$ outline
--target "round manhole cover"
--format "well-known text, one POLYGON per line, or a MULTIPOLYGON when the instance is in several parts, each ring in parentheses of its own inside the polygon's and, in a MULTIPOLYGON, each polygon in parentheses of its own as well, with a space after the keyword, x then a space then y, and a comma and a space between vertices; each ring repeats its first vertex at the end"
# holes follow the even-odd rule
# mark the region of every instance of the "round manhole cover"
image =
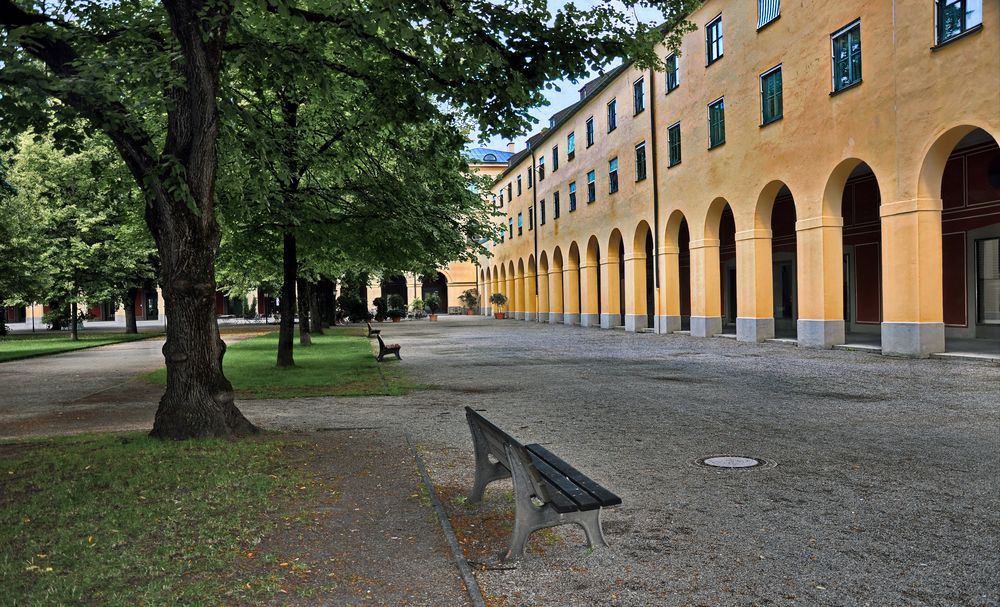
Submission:
POLYGON ((747 468, 757 466, 762 463, 758 460, 750 457, 734 456, 716 456, 714 457, 705 458, 702 462, 704 465, 721 468, 747 468))

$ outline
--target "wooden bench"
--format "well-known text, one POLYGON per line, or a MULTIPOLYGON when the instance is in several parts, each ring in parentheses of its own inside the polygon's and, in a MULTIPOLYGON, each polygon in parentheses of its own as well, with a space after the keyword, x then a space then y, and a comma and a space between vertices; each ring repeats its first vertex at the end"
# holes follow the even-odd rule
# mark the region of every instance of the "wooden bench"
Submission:
POLYGON ((376 335, 379 345, 379 353, 377 357, 377 361, 382 362, 385 355, 390 354, 394 354, 397 359, 401 360, 400 351, 401 346, 398 344, 394 344, 386 345, 379 333, 376 335))
POLYGON ((576 524, 584 529, 589 548, 607 547, 599 516, 603 508, 621 504, 621 499, 540 445, 536 444, 523 445, 472 409, 466 406, 465 411, 475 450, 475 480, 469 502, 480 503, 487 484, 499 480, 512 477, 515 497, 515 523, 509 548, 502 558, 506 560, 522 557, 529 536, 533 531, 564 524, 576 524))
POLYGON ((373 329, 369 321, 366 321, 367 328, 368 332, 367 337, 371 338, 380 334, 381 329, 373 329))

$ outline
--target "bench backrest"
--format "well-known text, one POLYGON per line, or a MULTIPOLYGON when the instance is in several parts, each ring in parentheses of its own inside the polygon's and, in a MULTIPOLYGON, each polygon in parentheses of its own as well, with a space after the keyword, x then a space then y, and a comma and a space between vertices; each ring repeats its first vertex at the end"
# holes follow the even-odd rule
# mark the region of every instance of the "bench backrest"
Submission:
POLYGON ((528 471, 536 496, 544 502, 552 501, 545 484, 533 463, 529 452, 520 442, 488 420, 470 407, 465 407, 467 421, 473 434, 479 436, 489 452, 496 460, 509 470, 511 469, 505 445, 510 447, 510 453, 519 459, 523 469, 528 471))
POLYGON ((380 350, 385 350, 386 346, 380 334, 376 334, 377 339, 380 347, 380 350))

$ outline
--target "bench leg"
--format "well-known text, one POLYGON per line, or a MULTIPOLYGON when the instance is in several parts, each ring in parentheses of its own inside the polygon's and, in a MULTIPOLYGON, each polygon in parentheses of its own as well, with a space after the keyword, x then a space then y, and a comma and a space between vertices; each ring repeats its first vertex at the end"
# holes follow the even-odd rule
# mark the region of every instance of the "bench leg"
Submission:
POLYGON ((494 463, 489 460, 489 453, 486 441, 477 428, 470 425, 474 445, 475 459, 475 476, 473 489, 468 499, 469 503, 477 503, 481 502, 486 486, 492 482, 510 477, 510 472, 499 462, 494 463))
POLYGON ((396 350, 394 353, 397 359, 397 360, 401 360, 401 358, 399 350, 396 350))
POLYGON ((379 362, 383 362, 384 352, 380 352, 377 357, 377 361, 379 362))

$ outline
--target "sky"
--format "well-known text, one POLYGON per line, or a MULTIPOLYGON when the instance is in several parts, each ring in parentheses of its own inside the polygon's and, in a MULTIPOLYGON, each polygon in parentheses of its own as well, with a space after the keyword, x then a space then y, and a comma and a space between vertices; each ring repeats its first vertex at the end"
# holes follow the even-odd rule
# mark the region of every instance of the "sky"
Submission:
MULTIPOLYGON (((579 81, 561 80, 553 82, 558 90, 547 90, 544 97, 549 101, 549 105, 535 108, 529 113, 538 121, 531 130, 513 139, 517 150, 524 149, 527 138, 541 129, 548 126, 549 118, 555 113, 579 100, 579 89, 587 82, 599 74, 594 71, 590 76, 579 81)), ((656 9, 637 7, 634 12, 634 16, 648 23, 660 23, 663 15, 656 9)), ((501 150, 506 150, 509 139, 500 137, 493 137, 488 139, 483 147, 501 150)), ((607 0, 577 0, 573 3, 579 8, 585 8, 604 3, 607 0)), ((549 11, 553 13, 566 3, 558 0, 548 0, 549 11)), ((615 61, 606 67, 605 71, 618 65, 621 61, 615 61)), ((479 147, 481 142, 475 141, 472 146, 479 147)), ((621 11, 625 12, 624 6, 621 11)))

